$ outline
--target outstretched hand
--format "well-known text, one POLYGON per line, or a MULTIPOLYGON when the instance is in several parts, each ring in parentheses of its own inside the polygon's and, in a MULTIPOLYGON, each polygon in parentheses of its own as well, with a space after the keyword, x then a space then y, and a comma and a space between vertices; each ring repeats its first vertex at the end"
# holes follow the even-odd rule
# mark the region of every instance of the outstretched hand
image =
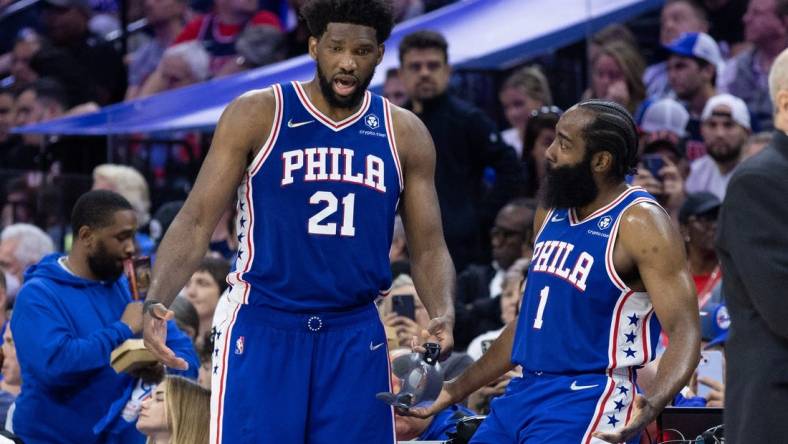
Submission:
POLYGON ((638 435, 649 424, 654 421, 659 413, 659 409, 653 405, 644 397, 637 394, 634 400, 633 413, 631 420, 625 425, 610 432, 594 432, 592 436, 610 443, 622 443, 627 442, 638 435))
POLYGON ((157 303, 150 306, 143 315, 143 339, 145 347, 154 357, 166 366, 180 370, 184 370, 188 369, 188 363, 183 359, 177 356, 170 348, 166 346, 167 326, 167 321, 174 318, 174 313, 161 303, 157 303))
POLYGON ((408 409, 396 409, 397 414, 404 416, 411 416, 424 419, 432 416, 444 410, 456 402, 454 400, 450 392, 448 383, 444 383, 442 390, 435 401, 429 407, 416 407, 408 409))

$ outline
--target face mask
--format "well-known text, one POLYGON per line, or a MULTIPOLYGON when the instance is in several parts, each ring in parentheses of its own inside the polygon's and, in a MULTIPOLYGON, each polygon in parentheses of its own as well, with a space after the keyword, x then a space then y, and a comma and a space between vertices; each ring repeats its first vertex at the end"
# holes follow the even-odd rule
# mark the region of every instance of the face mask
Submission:
POLYGON ((21 286, 21 282, 19 280, 16 276, 6 271, 4 273, 6 284, 6 293, 9 299, 13 300, 16 296, 21 286))

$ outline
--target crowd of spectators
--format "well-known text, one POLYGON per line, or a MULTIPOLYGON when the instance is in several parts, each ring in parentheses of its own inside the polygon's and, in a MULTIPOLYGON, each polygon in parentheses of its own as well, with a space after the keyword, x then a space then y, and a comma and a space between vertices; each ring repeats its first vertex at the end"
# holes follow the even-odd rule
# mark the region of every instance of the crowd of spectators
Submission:
MULTIPOLYGON (((78 224, 89 228, 102 225, 107 212, 124 212, 134 221, 131 235, 124 247, 154 258, 159 241, 183 202, 157 200, 160 184, 171 173, 155 160, 163 156, 199 158, 205 154, 194 140, 179 149, 159 141, 149 146, 148 162, 161 170, 109 163, 81 138, 12 135, 9 128, 78 113, 261 66, 304 53, 307 33, 294 12, 302 1, 215 0, 212 5, 195 0, 131 0, 131 19, 146 19, 145 31, 131 37, 127 54, 119 54, 117 44, 101 37, 118 26, 118 7, 111 1, 75 0, 41 0, 42 20, 20 31, 8 52, 0 60, 0 136, 1 168, 19 171, 3 182, 0 247, 0 320, 5 326, 0 401, 0 425, 18 395, 22 409, 5 422, 7 429, 33 436, 42 421, 30 407, 60 389, 77 395, 70 415, 79 415, 85 430, 40 432, 81 437, 96 433, 131 433, 119 426, 142 415, 137 428, 154 442, 168 442, 194 420, 176 405, 164 417, 163 402, 206 402, 206 393, 172 375, 156 388, 164 372, 120 377, 110 372, 108 351, 139 331, 132 301, 96 309, 88 327, 71 325, 79 315, 50 288, 61 287, 63 292, 85 291, 85 276, 102 276, 112 282, 89 291, 128 293, 125 278, 106 273, 113 252, 99 251, 78 224), (64 194, 56 178, 65 173, 80 173, 89 178, 78 193, 64 194), (83 344, 69 337, 85 328, 102 330, 83 344), (26 300, 20 307, 17 299, 22 282, 28 282, 26 300), (56 208, 71 213, 80 220, 57 218, 56 208), (91 198, 74 207, 80 193, 91 189, 91 198), (69 253, 67 264, 52 252, 69 253), (84 394, 85 386, 106 392, 84 394)), ((769 143, 773 123, 767 76, 776 56, 788 46, 788 0, 667 0, 659 13, 659 47, 647 62, 639 37, 619 23, 592 35, 587 49, 588 83, 576 100, 595 98, 615 100, 631 112, 639 125, 641 163, 629 182, 652 193, 670 214, 684 238, 702 318, 725 304, 720 267, 713 246, 717 215, 733 171, 769 143)), ((533 246, 533 221, 545 168, 545 152, 555 137, 555 126, 563 111, 555 102, 548 66, 530 63, 508 71, 498 80, 500 110, 493 116, 463 99, 451 86, 453 73, 445 39, 436 32, 420 31, 403 38, 399 48, 400 67, 387 71, 383 92, 391 101, 414 112, 425 123, 437 147, 436 184, 447 244, 458 274, 455 299, 457 350, 442 367, 448 380, 483 354, 505 324, 516 318, 533 246)), ((200 362, 199 371, 185 374, 209 390, 214 338, 210 323, 237 247, 235 207, 229 204, 211 239, 211 251, 172 306, 177 316, 171 328, 191 340, 183 355, 200 362)), ((394 277, 391 295, 413 297, 413 315, 398 312, 390 297, 378 304, 391 346, 402 349, 429 320, 411 279, 406 236, 398 219, 389 255, 394 277)), ((465 403, 431 422, 397 417, 397 432, 401 439, 440 439, 462 415, 486 412, 490 399, 501 394, 515 371, 476 392, 465 403)), ((715 386, 710 395, 699 399, 697 381, 674 400, 677 405, 723 405, 721 381, 700 381, 715 386)), ((395 0, 396 18, 404 21, 450 2, 433 0, 395 0)), ((704 340, 719 346, 726 325, 717 318, 718 328, 704 328, 704 340)))

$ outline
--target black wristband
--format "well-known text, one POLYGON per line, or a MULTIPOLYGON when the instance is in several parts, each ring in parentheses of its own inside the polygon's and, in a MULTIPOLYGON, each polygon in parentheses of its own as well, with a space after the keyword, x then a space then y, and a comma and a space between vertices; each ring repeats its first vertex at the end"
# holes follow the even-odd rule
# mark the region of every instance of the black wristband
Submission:
POLYGON ((152 310, 151 308, 152 306, 157 304, 161 304, 161 302, 157 300, 153 299, 146 299, 143 304, 143 314, 145 314, 151 311, 152 310))

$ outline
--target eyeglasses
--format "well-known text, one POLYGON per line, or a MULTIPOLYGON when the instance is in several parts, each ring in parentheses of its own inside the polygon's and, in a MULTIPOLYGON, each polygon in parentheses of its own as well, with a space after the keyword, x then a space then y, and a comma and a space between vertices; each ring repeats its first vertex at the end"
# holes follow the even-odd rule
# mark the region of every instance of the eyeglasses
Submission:
POLYGON ((549 114, 554 114, 560 117, 563 113, 562 109, 556 106, 542 106, 532 111, 530 115, 532 117, 536 117, 540 115, 549 114))

